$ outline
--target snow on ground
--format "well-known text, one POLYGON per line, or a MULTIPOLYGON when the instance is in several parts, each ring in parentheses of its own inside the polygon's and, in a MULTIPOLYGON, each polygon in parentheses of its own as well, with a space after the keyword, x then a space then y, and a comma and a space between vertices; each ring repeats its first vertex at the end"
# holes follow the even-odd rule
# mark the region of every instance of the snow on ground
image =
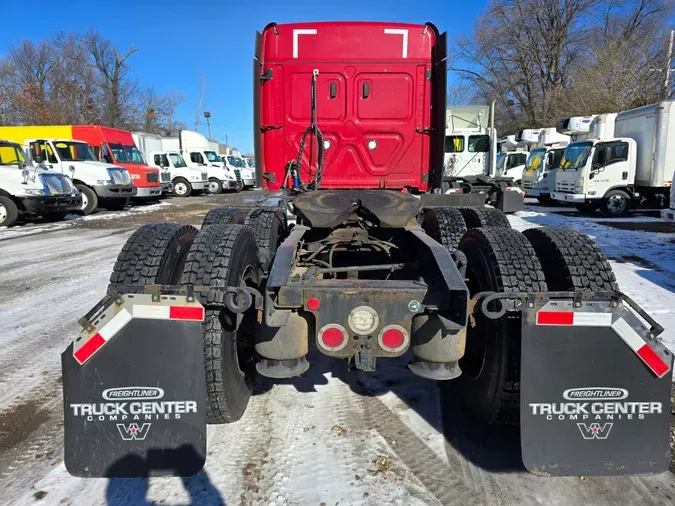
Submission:
MULTIPOLYGON (((0 370, 0 503, 15 505, 147 505, 151 504, 240 505, 430 505, 453 504, 469 505, 672 504, 675 497, 675 477, 669 472, 654 476, 595 478, 541 478, 523 471, 517 433, 479 430, 461 415, 450 387, 440 391, 436 383, 411 375, 406 366, 407 358, 378 361, 377 373, 347 373, 344 363, 313 352, 310 371, 301 377, 276 383, 259 381, 244 418, 235 424, 208 427, 208 458, 205 470, 193 478, 110 479, 77 479, 67 474, 62 459, 62 409, 59 354, 78 333, 77 321, 103 294, 115 257, 131 231, 120 216, 118 228, 94 229, 74 227, 35 233, 39 227, 25 227, 25 234, 0 234, 0 370), (20 427, 15 434, 7 432, 6 426, 20 427)), ((572 226, 592 235, 611 259, 621 288, 665 325, 667 342, 675 348, 675 296, 673 235, 618 230, 598 224, 600 220, 550 214, 548 209, 532 207, 510 219, 515 228, 548 225, 572 226)))

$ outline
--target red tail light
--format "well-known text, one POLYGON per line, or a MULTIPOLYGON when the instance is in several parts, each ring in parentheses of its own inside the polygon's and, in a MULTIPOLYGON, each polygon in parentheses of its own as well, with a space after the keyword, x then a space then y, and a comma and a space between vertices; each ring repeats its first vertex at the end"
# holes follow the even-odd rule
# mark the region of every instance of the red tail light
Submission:
POLYGON ((329 351, 339 351, 347 345, 348 341, 348 335, 345 328, 338 324, 329 324, 320 329, 318 336, 318 342, 321 347, 329 351))
POLYGON ((378 337, 379 344, 385 351, 392 352, 397 352, 406 348, 409 342, 409 334, 403 327, 396 325, 389 325, 382 329, 378 337))

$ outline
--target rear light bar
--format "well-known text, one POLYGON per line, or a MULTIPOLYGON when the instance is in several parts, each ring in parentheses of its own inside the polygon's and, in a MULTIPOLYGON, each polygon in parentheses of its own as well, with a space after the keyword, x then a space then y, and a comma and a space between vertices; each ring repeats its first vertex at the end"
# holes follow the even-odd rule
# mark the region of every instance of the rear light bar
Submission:
POLYGON ((319 331, 317 340, 319 345, 326 350, 334 352, 342 350, 348 343, 349 337, 345 328, 338 324, 328 324, 321 328, 319 331))
POLYGON ((405 349, 408 345, 410 341, 410 336, 408 331, 399 325, 388 325, 381 330, 378 336, 378 343, 382 349, 388 352, 398 352, 405 349))

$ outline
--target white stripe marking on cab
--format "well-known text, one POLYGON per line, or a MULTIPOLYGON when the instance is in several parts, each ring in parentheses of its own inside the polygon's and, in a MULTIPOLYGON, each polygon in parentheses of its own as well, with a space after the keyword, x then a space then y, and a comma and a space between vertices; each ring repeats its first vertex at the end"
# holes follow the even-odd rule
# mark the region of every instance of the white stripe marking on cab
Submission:
POLYGON ((299 35, 317 35, 317 29, 293 29, 293 58, 298 59, 298 49, 299 35))
POLYGON ((402 58, 407 58, 408 52, 408 29, 397 29, 385 28, 384 31, 385 34, 399 35, 403 36, 402 58))
POLYGON ((106 341, 107 341, 120 331, 132 318, 132 315, 125 309, 123 309, 113 317, 108 323, 98 330, 98 334, 106 341))
POLYGON ((134 305, 132 310, 134 318, 151 319, 170 319, 170 306, 152 305, 134 305))

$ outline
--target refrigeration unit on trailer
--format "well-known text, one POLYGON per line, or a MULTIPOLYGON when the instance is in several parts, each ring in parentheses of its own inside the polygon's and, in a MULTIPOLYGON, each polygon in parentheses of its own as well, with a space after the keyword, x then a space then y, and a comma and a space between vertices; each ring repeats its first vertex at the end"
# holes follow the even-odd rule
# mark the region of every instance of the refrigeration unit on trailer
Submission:
POLYGON ((565 148, 569 143, 571 139, 570 135, 562 134, 552 127, 541 129, 538 146, 531 150, 528 156, 522 176, 522 187, 528 197, 536 197, 540 203, 547 204, 554 202, 550 194, 555 191, 556 172, 565 148))
POLYGON ((571 139, 571 141, 579 141, 587 139, 590 135, 590 129, 592 122, 598 115, 591 115, 587 116, 579 116, 559 120, 556 126, 557 133, 568 135, 571 139))
POLYGON ((675 164, 675 109, 670 101, 622 112, 616 115, 614 130, 615 138, 596 139, 590 138, 586 141, 572 143, 567 147, 556 176, 556 193, 552 196, 557 200, 574 203, 581 212, 593 212, 598 209, 607 217, 624 217, 633 209, 642 206, 663 207, 669 204, 672 182, 672 168, 675 164))
POLYGON ((137 194, 138 188, 133 184, 129 172, 123 167, 111 163, 99 162, 84 139, 73 138, 72 127, 66 126, 18 126, 16 127, 0 127, 0 136, 13 141, 21 145, 28 162, 36 166, 59 172, 70 177, 81 196, 82 205, 80 212, 85 215, 93 213, 100 207, 110 210, 123 210, 131 197, 137 194))
POLYGON ((82 206, 82 195, 77 191, 68 175, 48 168, 43 165, 33 166, 29 164, 21 145, 15 142, 0 139, 0 226, 11 227, 20 219, 32 216, 42 216, 54 218, 60 218, 69 213, 78 212, 82 206))
POLYGON ((162 139, 160 135, 134 131, 133 136, 136 143, 142 151, 143 156, 149 165, 159 168, 167 174, 166 178, 173 194, 179 197, 188 197, 208 189, 209 185, 208 171, 189 167, 179 152, 163 150, 162 139))
MULTIPOLYGON (((259 374, 274 382, 306 374, 316 353, 345 362, 344 371, 376 372, 382 361, 410 356, 409 371, 452 390, 455 400, 442 416, 471 416, 470 428, 481 438, 487 424, 520 426, 520 449, 524 467, 539 476, 659 473, 668 470, 670 401, 673 357, 658 338, 664 329, 619 289, 607 258, 591 239, 575 230, 552 227, 515 231, 502 211, 488 207, 428 207, 413 193, 382 188, 326 190, 317 185, 287 196, 265 197, 257 207, 216 207, 207 213, 200 228, 170 222, 142 226, 128 239, 114 267, 106 296, 81 319, 82 333, 62 352, 65 468, 80 477, 146 477, 156 474, 194 475, 202 469, 207 457, 207 424, 240 423, 254 427, 261 421, 244 415, 259 374)), ((432 24, 324 22, 268 25, 258 37, 258 46, 296 60, 295 73, 275 67, 265 84, 295 75, 300 84, 308 85, 319 60, 324 92, 336 81, 336 100, 350 82, 362 98, 363 82, 371 82, 364 101, 373 97, 380 86, 389 87, 390 117, 414 90, 409 78, 383 77, 383 46, 417 61, 442 36, 432 24)), ((366 139, 397 142, 387 121, 371 122, 366 139)), ((268 169, 287 164, 288 152, 268 149, 260 165, 268 169)), ((423 174, 429 155, 412 157, 406 174, 423 174)), ((301 117, 303 109, 283 106, 291 94, 282 94, 276 108, 301 117)), ((348 130, 353 118, 346 115, 325 133, 348 130)), ((443 144, 438 143, 438 163, 442 169, 443 144)), ((353 142, 334 134, 333 141, 344 143, 353 142)), ((303 185, 309 185, 308 173, 302 173, 303 185)), ((513 431, 501 433, 512 442, 513 431)), ((270 61, 263 58, 262 75, 270 61)))
POLYGON ((197 131, 181 130, 178 137, 162 137, 162 146, 164 151, 179 152, 183 157, 188 167, 208 172, 209 183, 208 192, 214 194, 227 190, 241 191, 242 183, 233 171, 224 164, 218 152, 218 148, 212 150, 212 143, 203 135, 197 131))

